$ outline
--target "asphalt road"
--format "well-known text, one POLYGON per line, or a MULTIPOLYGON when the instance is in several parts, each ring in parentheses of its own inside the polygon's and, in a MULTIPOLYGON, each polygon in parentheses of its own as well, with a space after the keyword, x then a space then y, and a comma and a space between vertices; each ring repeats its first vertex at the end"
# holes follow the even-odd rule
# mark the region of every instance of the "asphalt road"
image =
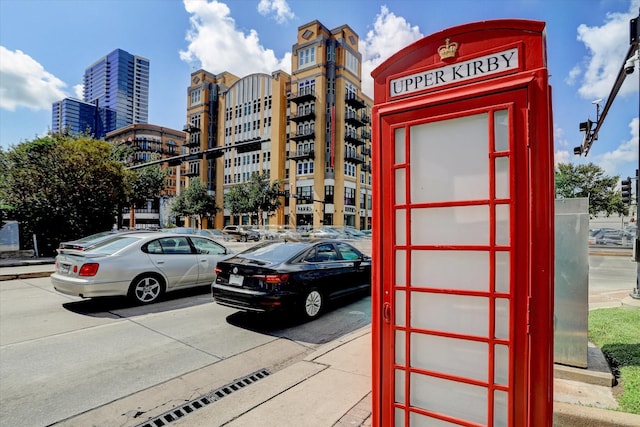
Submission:
MULTIPOLYGON (((371 320, 371 299, 367 296, 342 301, 314 322, 300 323, 285 316, 267 318, 247 314, 213 304, 208 287, 171 294, 162 302, 144 307, 132 306, 122 299, 83 300, 56 293, 47 278, 0 281, 0 426, 15 427, 28 426, 73 425, 73 417, 98 408, 142 390, 154 390, 163 384, 182 375, 213 368, 217 363, 267 351, 272 355, 272 365, 282 367, 305 356, 320 345, 329 342, 369 324, 371 320)), ((589 258, 590 268, 590 291, 617 291, 633 288, 636 265, 629 257, 591 254, 589 258)))
POLYGON ((259 316, 248 315, 213 303, 207 287, 170 294, 165 301, 149 306, 135 307, 120 299, 84 300, 59 294, 53 290, 48 278, 3 281, 0 290, 0 426, 22 427, 47 426, 187 373, 215 364, 220 361, 269 345, 278 353, 278 347, 298 343, 297 354, 283 351, 282 359, 274 364, 287 364, 292 357, 302 357, 323 343, 329 342, 370 323, 370 297, 366 296, 344 301, 334 306, 322 317, 312 322, 300 323, 285 316, 273 317, 266 321, 259 316))

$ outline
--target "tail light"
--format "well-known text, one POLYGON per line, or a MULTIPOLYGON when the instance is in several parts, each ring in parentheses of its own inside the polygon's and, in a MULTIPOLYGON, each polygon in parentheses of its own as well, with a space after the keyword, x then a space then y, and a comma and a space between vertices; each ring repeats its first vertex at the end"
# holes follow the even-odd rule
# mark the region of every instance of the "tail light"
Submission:
POLYGON ((257 275, 251 276, 256 279, 268 284, 278 284, 287 282, 289 278, 289 274, 269 274, 267 275, 257 275))
POLYGON ((79 276, 94 276, 96 275, 98 271, 99 265, 98 263, 86 263, 81 266, 79 273, 79 276))
POLYGON ((222 269, 216 266, 214 269, 215 274, 218 275, 222 272, 222 269))
POLYGON ((267 289, 274 291, 279 289, 282 284, 288 282, 289 278, 289 274, 280 273, 282 274, 255 275, 251 276, 261 282, 262 286, 267 289))

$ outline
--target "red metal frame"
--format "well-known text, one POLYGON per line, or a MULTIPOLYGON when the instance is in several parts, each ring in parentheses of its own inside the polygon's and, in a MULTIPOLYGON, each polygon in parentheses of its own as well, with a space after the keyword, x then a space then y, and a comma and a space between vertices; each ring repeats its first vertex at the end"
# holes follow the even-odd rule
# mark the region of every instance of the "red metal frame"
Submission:
POLYGON ((373 426, 394 426, 396 408, 405 412, 403 425, 410 426, 409 413, 420 413, 464 426, 484 425, 395 403, 395 371, 404 372, 404 401, 411 402, 410 371, 487 388, 488 396, 487 425, 493 425, 493 390, 508 392, 508 426, 550 426, 552 418, 553 364, 553 158, 551 127, 551 106, 544 51, 544 24, 536 21, 501 20, 471 24, 446 30, 423 39, 396 54, 374 71, 375 84, 373 173, 375 177, 372 251, 374 260, 372 301, 373 349, 373 426), (411 161, 408 145, 409 126, 471 115, 479 113, 488 114, 489 199, 412 204, 409 189, 409 173, 405 173, 405 204, 395 205, 395 170, 419 166, 419 161, 411 161), (475 296, 489 299, 489 330, 494 331, 495 319, 494 305, 497 298, 508 298, 511 322, 508 340, 413 328, 410 319, 410 300, 413 292, 475 296), (519 46, 522 57, 518 69, 493 75, 485 80, 477 79, 395 98, 390 96, 388 86, 392 79, 443 66, 435 50, 447 38, 458 42, 462 51, 455 61, 462 61, 513 46, 519 46), (396 265, 395 252, 399 250, 471 250, 488 252, 490 263, 489 292, 420 288, 412 285, 410 256, 406 256, 406 265, 396 265), (489 351, 486 382, 413 368, 410 361, 410 339, 404 339, 406 364, 395 365, 395 331, 455 338, 487 343, 489 351), (428 207, 475 206, 490 207, 490 241, 488 245, 419 246, 411 244, 411 209, 428 207), (493 152, 493 111, 509 110, 509 151, 493 152), (510 198, 495 199, 493 159, 502 156, 509 158, 510 198), (496 252, 510 252, 510 293, 496 292, 493 265, 496 252), (497 343, 509 346, 509 385, 493 384, 494 355, 492 346, 497 343), (495 205, 508 204, 510 213, 510 244, 501 246, 495 243, 495 205), (394 129, 405 126, 405 163, 394 164, 394 129), (406 210, 407 231, 403 245, 395 245, 395 212, 400 209, 406 210), (395 293, 404 290, 404 320, 400 326, 395 323, 396 309, 395 293), (406 284, 398 287, 394 284, 397 268, 406 268, 406 284))

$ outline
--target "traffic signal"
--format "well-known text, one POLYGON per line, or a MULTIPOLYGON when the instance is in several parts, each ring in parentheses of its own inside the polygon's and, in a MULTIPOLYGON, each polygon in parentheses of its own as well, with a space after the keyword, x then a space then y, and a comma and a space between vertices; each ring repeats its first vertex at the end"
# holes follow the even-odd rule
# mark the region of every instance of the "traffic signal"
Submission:
POLYGON ((579 126, 579 130, 588 134, 591 130, 593 126, 593 122, 592 121, 588 119, 586 122, 580 122, 579 126))
POLYGON ((630 204, 631 202, 631 178, 627 176, 627 179, 621 181, 622 193, 622 202, 625 204, 630 204))

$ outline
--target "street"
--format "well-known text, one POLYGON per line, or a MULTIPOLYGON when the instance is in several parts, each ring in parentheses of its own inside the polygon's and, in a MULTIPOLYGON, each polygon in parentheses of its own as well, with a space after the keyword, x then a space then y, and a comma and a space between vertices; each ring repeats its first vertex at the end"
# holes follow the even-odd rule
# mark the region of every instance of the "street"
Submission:
MULTIPOLYGON (((137 425, 138 416, 159 414, 178 402, 187 401, 260 368, 276 371, 300 360, 320 346, 371 323, 371 297, 359 296, 336 304, 317 320, 305 323, 283 316, 269 317, 250 315, 212 303, 209 287, 193 289, 170 294, 161 302, 147 306, 133 306, 121 298, 84 300, 59 294, 53 290, 49 278, 0 281, 0 426, 29 426, 106 424, 116 416, 127 420, 119 425, 137 425)), ((590 293, 631 291, 635 283, 635 265, 629 257, 590 254, 590 293)))
POLYGON ((136 307, 121 299, 83 300, 58 294, 52 288, 49 278, 7 281, 0 284, 0 425, 14 427, 51 425, 180 376, 268 345, 274 358, 269 364, 281 367, 306 355, 318 346, 362 327, 370 323, 370 297, 352 299, 337 305, 316 321, 301 324, 283 317, 276 317, 266 321, 213 303, 208 287, 172 294, 164 301, 150 306, 136 307))

